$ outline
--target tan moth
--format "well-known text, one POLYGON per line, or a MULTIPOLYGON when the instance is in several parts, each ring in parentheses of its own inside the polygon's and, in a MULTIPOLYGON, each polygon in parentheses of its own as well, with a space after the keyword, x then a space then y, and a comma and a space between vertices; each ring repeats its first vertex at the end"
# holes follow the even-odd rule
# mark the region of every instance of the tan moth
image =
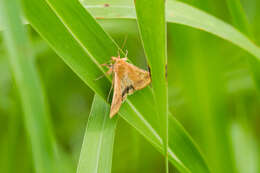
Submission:
POLYGON ((107 72, 108 75, 113 75, 112 87, 114 88, 113 97, 111 106, 110 111, 110 118, 112 118, 119 110, 121 106, 121 105, 128 95, 135 93, 133 92, 139 90, 140 90, 144 88, 148 85, 149 85, 151 81, 150 74, 149 72, 141 69, 127 62, 127 57, 121 59, 119 55, 118 57, 111 57, 112 64, 102 64, 109 68, 107 72))

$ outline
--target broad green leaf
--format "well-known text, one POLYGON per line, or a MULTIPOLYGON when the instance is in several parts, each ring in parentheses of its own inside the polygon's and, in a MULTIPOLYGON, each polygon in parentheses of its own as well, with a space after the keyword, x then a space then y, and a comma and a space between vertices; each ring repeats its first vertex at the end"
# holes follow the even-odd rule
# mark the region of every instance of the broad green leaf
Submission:
MULTIPOLYGON (((49 44, 56 52, 87 85, 97 94, 105 100, 109 91, 111 84, 107 78, 103 78, 99 80, 94 80, 104 73, 104 69, 99 65, 109 60, 111 56, 117 55, 118 46, 115 43, 103 30, 90 14, 85 10, 77 0, 51 0, 47 1, 41 0, 22 0, 27 19, 34 28, 49 44)), ((157 126, 157 121, 153 116, 155 109, 149 105, 153 105, 153 96, 150 88, 148 87, 131 95, 122 106, 119 112, 120 116, 124 118, 127 122, 137 129, 141 134, 161 152, 163 152, 163 145, 162 138, 159 134, 160 127, 157 126), (151 107, 151 109, 142 109, 145 107, 151 107)), ((185 131, 172 116, 169 120, 169 139, 171 139, 169 147, 169 160, 182 172, 209 172, 207 165, 196 147, 185 131)))
POLYGON ((163 140, 165 153, 166 163, 166 172, 168 172, 168 156, 167 152, 168 144, 168 91, 166 71, 167 66, 166 39, 166 32, 165 9, 165 0, 136 0, 135 5, 140 33, 143 43, 144 48, 150 69, 152 80, 152 87, 155 98, 155 104, 157 112, 153 115, 158 121, 160 128, 159 134, 161 135, 163 140))
MULTIPOLYGON (((208 32, 226 40, 238 46, 248 52, 252 55, 259 60, 260 58, 260 48, 244 35, 236 29, 230 25, 198 9, 181 2, 173 0, 168 0, 166 7, 166 18, 167 22, 180 24, 189 26, 204 31, 208 32)), ((114 1, 103 1, 100 3, 84 0, 83 3, 86 9, 90 11, 92 15, 99 19, 123 18, 124 19, 136 19, 135 10, 133 4, 128 1, 122 5, 114 1), (101 5, 101 3, 109 2, 110 6, 104 6, 104 4, 101 5)))
POLYGON ((114 142, 115 130, 117 122, 117 118, 109 119, 109 107, 105 101, 97 95, 95 95, 90 114, 81 151, 80 158, 78 165, 77 173, 111 173, 112 162, 113 146, 114 142))
POLYGON ((25 29, 22 24, 20 17, 20 10, 19 6, 18 1, 14 0, 0 0, 0 13, 8 29, 4 30, 4 36, 8 51, 9 55, 9 60, 11 69, 13 73, 14 78, 18 88, 24 114, 24 121, 28 136, 31 144, 35 168, 37 173, 47 173, 45 172, 56 173, 57 171, 56 166, 55 145, 54 138, 52 133, 48 116, 48 111, 46 105, 42 87, 39 78, 37 71, 34 64, 28 38, 25 29))

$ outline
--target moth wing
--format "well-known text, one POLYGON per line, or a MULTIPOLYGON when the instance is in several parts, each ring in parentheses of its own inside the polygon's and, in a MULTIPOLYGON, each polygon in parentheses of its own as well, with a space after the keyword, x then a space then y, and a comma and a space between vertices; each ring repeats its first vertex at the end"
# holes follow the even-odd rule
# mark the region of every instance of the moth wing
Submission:
POLYGON ((120 107, 122 103, 122 95, 121 82, 118 75, 115 72, 114 75, 113 81, 114 85, 114 89, 112 102, 110 112, 110 118, 111 118, 118 112, 120 107))
POLYGON ((113 81, 114 85, 114 90, 112 102, 110 112, 110 118, 111 118, 118 112, 123 101, 126 99, 127 95, 128 95, 132 94, 135 90, 139 90, 145 87, 151 83, 150 73, 135 66, 126 62, 123 64, 118 64, 118 66, 117 70, 113 73, 114 75, 113 81))
POLYGON ((133 81, 129 78, 129 74, 125 73, 126 74, 122 77, 121 82, 121 86, 122 100, 123 102, 126 98, 128 94, 129 95, 133 93, 134 93, 135 90, 133 81))
POLYGON ((141 69, 133 65, 128 63, 129 73, 129 77, 133 84, 133 86, 135 90, 139 90, 144 88, 151 83, 151 79, 150 74, 149 72, 141 69))

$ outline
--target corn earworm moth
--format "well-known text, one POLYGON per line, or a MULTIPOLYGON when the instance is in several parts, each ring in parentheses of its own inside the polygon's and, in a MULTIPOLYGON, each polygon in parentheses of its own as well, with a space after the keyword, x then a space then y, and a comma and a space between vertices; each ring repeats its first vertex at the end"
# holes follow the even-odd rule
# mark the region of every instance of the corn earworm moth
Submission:
POLYGON ((127 62, 126 63, 127 58, 120 58, 120 56, 116 57, 111 57, 112 64, 102 64, 110 68, 107 72, 108 75, 113 75, 112 87, 114 88, 113 97, 111 106, 110 111, 110 118, 112 118, 119 110, 122 104, 128 95, 133 94, 136 90, 140 90, 144 88, 148 85, 149 85, 151 81, 150 74, 149 72, 141 69, 127 62))

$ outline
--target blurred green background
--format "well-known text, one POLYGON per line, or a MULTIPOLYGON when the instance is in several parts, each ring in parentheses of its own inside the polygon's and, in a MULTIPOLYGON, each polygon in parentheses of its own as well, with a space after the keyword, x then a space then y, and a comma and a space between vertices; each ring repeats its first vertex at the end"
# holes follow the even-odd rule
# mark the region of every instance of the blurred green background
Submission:
MULTIPOLYGON (((169 109, 190 134, 201 150, 206 160, 213 172, 219 172, 221 163, 230 160, 234 163, 235 171, 241 173, 253 173, 260 172, 260 153, 259 149, 260 137, 260 101, 259 93, 260 85, 258 86, 251 74, 251 67, 248 62, 250 55, 244 51, 228 42, 210 34, 189 27, 176 24, 168 24, 168 68, 169 90, 169 109), (225 157, 226 152, 231 153, 232 158, 225 157)), ((64 164, 68 164, 72 169, 76 170, 86 124, 94 94, 64 63, 30 26, 25 26, 29 31, 38 68, 48 101, 53 126, 58 145, 64 153, 64 164)), ((0 32, 0 172, 14 172, 27 173, 34 172, 31 151, 25 131, 22 118, 22 112, 16 88, 9 68, 6 49, 0 32)), ((131 173, 135 172, 152 173, 158 173, 164 165, 163 156, 157 151, 141 136, 122 119, 120 119, 117 127, 113 159, 113 173, 131 173)), ((144 54, 138 32, 136 21, 115 19, 111 20, 98 20, 103 27, 116 41, 118 45, 122 45, 125 37, 128 36, 125 48, 128 52, 128 57, 139 67, 146 68, 144 54)), ((219 18, 228 23, 233 23, 225 0, 182 0, 219 18)), ((254 42, 260 45, 260 0, 242 0, 241 2, 246 13, 252 32, 254 42)), ((169 172, 178 172, 172 165, 169 172)))

